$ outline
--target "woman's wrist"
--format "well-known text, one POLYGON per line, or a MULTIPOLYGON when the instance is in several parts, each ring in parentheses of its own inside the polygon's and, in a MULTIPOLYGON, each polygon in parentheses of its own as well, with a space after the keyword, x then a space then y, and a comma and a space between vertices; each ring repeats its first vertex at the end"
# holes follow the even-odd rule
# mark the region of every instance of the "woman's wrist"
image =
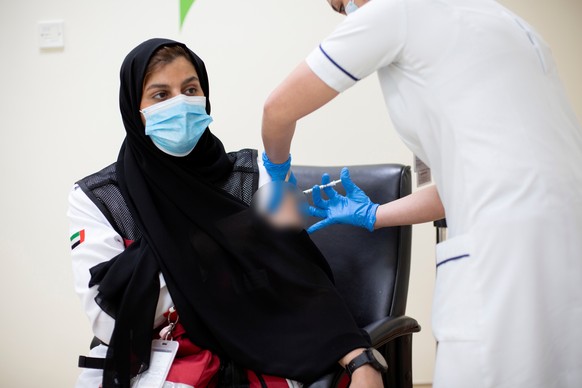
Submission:
MULTIPOLYGON (((368 363, 357 368, 350 376, 351 380, 350 386, 357 388, 379 388, 383 386, 381 373, 368 363)), ((345 369, 348 364, 366 350, 365 348, 357 348, 345 355, 339 362, 341 366, 345 369)))
POLYGON ((340 358, 339 364, 345 369, 348 364, 356 357, 363 353, 365 350, 365 348, 358 348, 353 350, 348 353, 341 359, 340 358))
POLYGON ((352 375, 352 379, 356 378, 357 379, 358 377, 363 375, 372 376, 380 375, 381 377, 381 372, 376 369, 371 365, 369 364, 365 364, 355 370, 352 375))

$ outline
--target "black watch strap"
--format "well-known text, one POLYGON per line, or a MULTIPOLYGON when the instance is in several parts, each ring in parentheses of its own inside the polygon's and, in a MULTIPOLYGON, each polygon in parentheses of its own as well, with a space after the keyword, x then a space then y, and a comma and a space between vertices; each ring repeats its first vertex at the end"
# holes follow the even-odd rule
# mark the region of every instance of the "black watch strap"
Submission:
POLYGON ((347 364, 345 368, 348 375, 350 379, 355 370, 364 365, 369 364, 377 370, 381 372, 386 372, 388 368, 386 362, 384 358, 375 348, 370 348, 365 350, 358 356, 353 359, 347 364))

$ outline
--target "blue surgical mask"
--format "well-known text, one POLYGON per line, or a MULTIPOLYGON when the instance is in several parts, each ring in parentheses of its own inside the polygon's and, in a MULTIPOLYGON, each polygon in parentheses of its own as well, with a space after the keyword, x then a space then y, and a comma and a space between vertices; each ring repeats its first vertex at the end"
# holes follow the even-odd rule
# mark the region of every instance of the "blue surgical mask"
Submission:
POLYGON ((145 133, 160 150, 172 156, 181 157, 188 155, 195 147, 205 130, 212 121, 212 118, 206 112, 206 97, 200 96, 188 96, 181 94, 173 98, 156 104, 146 108, 141 111, 145 118, 146 123, 145 128, 145 133))
POLYGON ((354 2, 354 0, 350 0, 345 7, 345 11, 346 15, 348 15, 354 12, 359 8, 354 2))

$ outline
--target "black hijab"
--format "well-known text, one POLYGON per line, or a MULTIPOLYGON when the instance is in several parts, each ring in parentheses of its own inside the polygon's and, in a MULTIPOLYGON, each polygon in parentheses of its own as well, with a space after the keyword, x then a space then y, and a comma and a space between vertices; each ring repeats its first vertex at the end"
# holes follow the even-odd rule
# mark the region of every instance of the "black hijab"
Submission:
POLYGON ((233 168, 221 142, 207 129, 191 154, 182 158, 167 155, 158 149, 145 134, 139 110, 146 67, 153 54, 162 47, 179 45, 185 48, 198 74, 207 102, 206 111, 210 113, 208 77, 203 61, 181 43, 163 39, 152 39, 141 44, 128 54, 121 68, 120 107, 127 135, 118 157, 117 171, 120 190, 143 236, 117 257, 92 269, 91 285, 99 284, 98 303, 115 317, 116 321, 105 364, 103 388, 129 387, 129 378, 148 368, 153 323, 159 291, 158 272, 162 273, 180 318, 192 342, 242 366, 263 373, 308 382, 325 373, 343 356, 355 348, 369 346, 368 341, 358 328, 334 286, 330 268, 305 231, 299 233, 272 229, 256 217, 243 202, 217 187, 214 183, 228 178, 233 168))

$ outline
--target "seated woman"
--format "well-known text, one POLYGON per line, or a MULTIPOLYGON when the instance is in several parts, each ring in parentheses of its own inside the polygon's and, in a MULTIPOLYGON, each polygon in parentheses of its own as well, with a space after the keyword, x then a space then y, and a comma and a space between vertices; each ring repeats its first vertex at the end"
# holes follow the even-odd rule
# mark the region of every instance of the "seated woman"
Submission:
POLYGON ((330 370, 337 361, 344 367, 358 356, 357 368, 352 375, 352 387, 382 387, 378 363, 362 356, 370 341, 357 326, 334 286, 330 268, 305 231, 298 232, 271 227, 250 211, 248 205, 261 180, 269 180, 258 164, 255 149, 226 153, 221 142, 208 129, 210 118, 209 85, 204 63, 183 44, 169 40, 153 39, 141 44, 129 53, 121 68, 120 105, 126 136, 116 163, 79 181, 70 194, 71 239, 75 287, 100 345, 92 349, 91 356, 104 358, 103 369, 86 369, 79 378, 77 387, 130 387, 130 380, 148 368, 152 340, 162 336, 179 342, 178 354, 166 379, 182 387, 249 386, 288 387, 296 381, 311 382, 330 370))

